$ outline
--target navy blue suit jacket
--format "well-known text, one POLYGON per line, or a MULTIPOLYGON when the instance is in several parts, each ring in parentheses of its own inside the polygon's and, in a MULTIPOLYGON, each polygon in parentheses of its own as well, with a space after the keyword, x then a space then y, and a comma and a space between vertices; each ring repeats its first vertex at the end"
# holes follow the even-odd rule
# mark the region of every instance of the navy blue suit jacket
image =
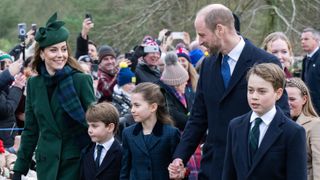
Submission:
POLYGON ((146 145, 143 135, 141 123, 137 123, 124 129, 122 138, 123 142, 123 154, 121 174, 120 179, 123 180, 165 180, 169 180, 169 173, 167 169, 171 161, 172 155, 178 143, 180 138, 180 134, 178 129, 174 127, 157 122, 152 132, 148 145, 146 145))
MULTIPOLYGON (((225 89, 221 73, 221 62, 222 56, 220 53, 217 58, 213 57, 204 60, 201 69, 200 76, 197 88, 195 101, 191 113, 180 142, 175 152, 174 157, 183 159, 185 165, 208 129, 208 134, 203 149, 203 154, 201 162, 201 170, 199 174, 199 179, 221 179, 225 151, 227 131, 228 125, 231 120, 236 117, 245 114, 251 110, 247 101, 247 84, 246 75, 248 70, 256 63, 261 63, 268 62, 275 63, 281 66, 279 60, 274 56, 256 47, 247 40, 245 40, 245 46, 239 58, 229 83, 229 86, 225 89)), ((289 109, 286 92, 279 101, 278 104, 289 116, 289 109)))
POLYGON ((116 140, 115 140, 108 151, 98 169, 95 164, 94 155, 95 143, 90 143, 92 144, 85 149, 84 148, 81 160, 81 180, 107 180, 109 179, 114 180, 118 180, 120 176, 121 163, 122 157, 122 148, 118 141, 116 140))
POLYGON ((308 66, 308 70, 306 67, 306 56, 303 60, 303 63, 301 77, 308 87, 310 91, 312 102, 313 100, 313 104, 318 114, 320 114, 320 47, 316 52, 311 58, 308 66), (305 72, 306 74, 306 79, 304 76, 305 72))
POLYGON ((285 116, 279 108, 277 108, 277 112, 274 118, 271 122, 254 157, 250 157, 249 149, 248 134, 250 130, 250 120, 251 112, 231 120, 228 131, 228 139, 223 171, 223 180, 251 180, 255 179, 260 180, 307 180, 306 140, 306 137, 304 128, 285 116), (251 164, 250 158, 252 158, 252 162, 251 164))

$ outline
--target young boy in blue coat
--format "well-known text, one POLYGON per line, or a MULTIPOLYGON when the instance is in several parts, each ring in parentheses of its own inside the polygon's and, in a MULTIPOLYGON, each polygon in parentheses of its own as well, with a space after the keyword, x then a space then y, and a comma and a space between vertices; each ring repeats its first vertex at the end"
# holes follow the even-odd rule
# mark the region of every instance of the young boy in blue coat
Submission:
POLYGON ((281 109, 275 106, 276 102, 282 95, 285 84, 285 77, 283 72, 279 66, 269 63, 264 63, 253 66, 249 71, 247 75, 248 84, 247 95, 249 105, 252 110, 248 113, 234 119, 230 122, 228 132, 226 153, 223 171, 223 180, 249 180, 253 179, 266 180, 303 180, 307 179, 306 156, 305 140, 306 142, 305 132, 303 128, 284 115, 281 109))
POLYGON ((83 150, 83 155, 81 161, 81 180, 90 180, 94 179, 99 180, 103 180, 110 179, 115 180, 119 179, 120 173, 122 154, 122 149, 118 141, 114 137, 114 136, 118 129, 119 119, 119 114, 116 108, 112 104, 105 102, 96 104, 89 107, 86 113, 86 117, 89 128, 88 129, 88 133, 93 143, 83 150))

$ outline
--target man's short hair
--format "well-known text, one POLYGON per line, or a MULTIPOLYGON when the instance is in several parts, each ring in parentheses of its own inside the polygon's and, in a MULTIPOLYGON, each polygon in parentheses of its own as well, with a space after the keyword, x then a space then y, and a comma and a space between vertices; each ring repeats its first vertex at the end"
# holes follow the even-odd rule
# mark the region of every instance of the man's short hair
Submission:
POLYGON ((311 32, 314 38, 319 42, 320 40, 320 35, 319 31, 318 31, 315 29, 311 27, 308 27, 304 29, 302 33, 311 32))
POLYGON ((221 4, 213 4, 206 6, 199 11, 197 15, 197 16, 202 15, 204 16, 205 23, 208 28, 213 32, 215 29, 217 24, 221 24, 230 28, 231 28, 235 29, 234 24, 235 22, 234 17, 232 11, 228 8, 221 4))

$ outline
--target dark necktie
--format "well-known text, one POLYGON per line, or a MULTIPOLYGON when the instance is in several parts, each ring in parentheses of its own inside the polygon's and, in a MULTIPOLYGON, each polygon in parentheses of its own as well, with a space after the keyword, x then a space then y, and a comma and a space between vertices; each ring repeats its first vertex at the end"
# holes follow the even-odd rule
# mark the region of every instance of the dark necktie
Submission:
POLYGON ((97 156, 95 161, 96 167, 99 167, 100 166, 100 162, 101 154, 103 147, 102 145, 98 145, 96 146, 97 150, 97 156))
POLYGON ((222 60, 221 69, 221 73, 224 81, 224 85, 226 89, 228 86, 229 81, 231 76, 230 68, 228 62, 229 57, 228 55, 224 55, 222 60))
POLYGON ((310 61, 311 57, 307 56, 305 60, 304 72, 303 76, 304 74, 304 79, 305 81, 308 75, 308 71, 310 63, 311 59, 310 61))
POLYGON ((262 119, 260 118, 256 118, 254 122, 255 123, 253 127, 250 131, 249 136, 249 144, 250 150, 251 158, 252 160, 258 148, 259 139, 260 133, 259 127, 262 121, 262 119))

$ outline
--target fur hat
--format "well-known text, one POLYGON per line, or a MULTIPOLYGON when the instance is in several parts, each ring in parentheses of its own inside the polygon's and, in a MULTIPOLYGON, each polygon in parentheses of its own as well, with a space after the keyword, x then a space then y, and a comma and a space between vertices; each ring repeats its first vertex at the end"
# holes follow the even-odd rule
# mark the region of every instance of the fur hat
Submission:
POLYGON ((162 82, 163 82, 168 85, 173 86, 181 85, 183 83, 187 81, 188 81, 189 77, 188 73, 178 62, 178 57, 176 53, 174 52, 168 52, 166 56, 165 57, 165 67, 161 77, 162 82))
POLYGON ((69 35, 69 31, 64 26, 65 23, 62 21, 57 21, 57 13, 54 13, 49 19, 47 22, 45 27, 40 27, 36 33, 35 38, 41 48, 45 48, 52 45, 62 42, 67 41, 69 35))
POLYGON ((112 47, 111 47, 107 45, 103 45, 105 46, 101 46, 99 49, 98 53, 99 61, 101 61, 104 57, 108 55, 109 56, 117 57, 116 56, 116 55, 112 47))
POLYGON ((126 62, 122 62, 119 64, 120 68, 117 78, 117 82, 120 87, 124 85, 130 83, 134 83, 135 85, 136 81, 135 74, 131 71, 126 62))

